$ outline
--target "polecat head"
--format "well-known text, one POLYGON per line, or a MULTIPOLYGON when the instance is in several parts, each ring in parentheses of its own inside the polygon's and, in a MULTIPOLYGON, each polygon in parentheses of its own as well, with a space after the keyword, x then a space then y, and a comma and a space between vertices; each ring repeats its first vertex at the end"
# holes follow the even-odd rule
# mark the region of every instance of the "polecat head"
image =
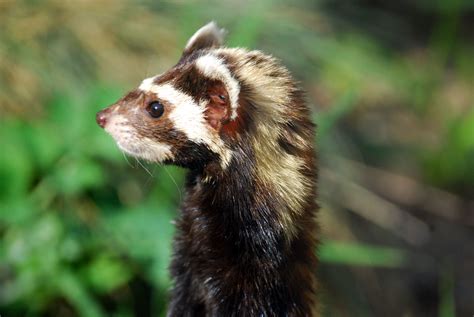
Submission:
POLYGON ((256 51, 247 51, 243 49, 221 48, 224 32, 211 22, 200 29, 190 38, 178 63, 165 73, 146 79, 136 88, 112 105, 97 114, 97 122, 112 136, 123 151, 133 156, 156 162, 170 163, 188 167, 201 167, 212 162, 223 170, 229 165, 236 150, 235 144, 247 142, 264 156, 278 157, 281 150, 272 151, 272 147, 290 145, 294 148, 307 143, 311 144, 312 136, 311 127, 306 141, 303 134, 307 130, 296 131, 298 118, 304 118, 307 114, 303 103, 294 102, 299 95, 288 72, 271 57, 256 51))
POLYGON ((223 125, 236 118, 239 90, 239 84, 233 77, 222 59, 213 54, 213 49, 221 46, 224 32, 211 22, 200 29, 190 38, 177 65, 163 74, 145 79, 141 84, 114 104, 98 113, 96 118, 99 125, 105 129, 112 136, 123 151, 133 156, 156 162, 169 162, 190 167, 211 160, 219 160, 222 167, 228 164, 231 154, 219 135, 223 125))

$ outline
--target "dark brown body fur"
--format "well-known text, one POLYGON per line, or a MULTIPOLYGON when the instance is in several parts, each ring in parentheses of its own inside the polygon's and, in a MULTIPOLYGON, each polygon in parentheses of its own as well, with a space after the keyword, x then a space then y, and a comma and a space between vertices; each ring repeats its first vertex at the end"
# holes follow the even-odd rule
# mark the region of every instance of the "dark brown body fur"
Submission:
MULTIPOLYGON (((186 187, 187 193, 177 225, 178 230, 174 246, 175 253, 171 269, 175 284, 172 294, 169 316, 311 316, 316 309, 316 285, 314 273, 317 265, 316 251, 315 192, 309 197, 302 213, 295 221, 297 234, 289 241, 279 222, 274 198, 265 187, 257 183, 254 170, 253 151, 246 136, 252 135, 254 126, 250 123, 241 134, 240 143, 232 145, 236 153, 225 173, 215 175, 212 182, 203 182, 210 168, 206 165, 194 168, 188 176, 186 187)), ((316 171, 314 154, 311 150, 304 152, 293 146, 290 141, 283 138, 279 141, 282 151, 305 158, 305 176, 315 190, 316 171)), ((313 124, 306 118, 298 118, 286 125, 289 134, 300 133, 302 137, 313 139, 313 124)), ((304 103, 300 95, 296 95, 292 101, 296 108, 304 103)), ((252 104, 247 104, 245 110, 252 119, 252 104)))

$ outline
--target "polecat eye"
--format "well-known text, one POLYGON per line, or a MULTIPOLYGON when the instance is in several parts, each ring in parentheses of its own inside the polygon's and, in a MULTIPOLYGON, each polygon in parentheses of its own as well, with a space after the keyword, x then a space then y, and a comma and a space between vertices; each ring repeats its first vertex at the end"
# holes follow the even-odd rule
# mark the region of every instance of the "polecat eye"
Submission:
POLYGON ((162 103, 158 101, 154 101, 150 102, 147 108, 147 110, 152 118, 159 118, 164 112, 164 107, 162 103))

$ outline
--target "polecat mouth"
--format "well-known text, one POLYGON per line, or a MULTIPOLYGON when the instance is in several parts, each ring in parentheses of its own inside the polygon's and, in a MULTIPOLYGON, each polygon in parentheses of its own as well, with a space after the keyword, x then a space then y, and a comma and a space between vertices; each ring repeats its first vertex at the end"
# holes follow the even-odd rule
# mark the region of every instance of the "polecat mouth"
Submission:
POLYGON ((171 146, 166 144, 158 143, 156 141, 145 138, 139 139, 141 140, 135 139, 132 143, 130 138, 128 142, 126 142, 123 140, 115 140, 120 149, 127 154, 137 158, 141 158, 151 162, 162 162, 166 160, 172 160, 174 156, 171 150, 171 146))
POLYGON ((140 135, 136 129, 132 126, 130 122, 125 116, 111 112, 109 107, 98 113, 96 118, 98 123, 106 132, 112 136, 121 151, 131 156, 144 159, 153 162, 162 162, 168 159, 172 159, 174 156, 172 152, 172 146, 140 135))
POLYGON ((143 137, 137 135, 133 128, 131 128, 126 131, 123 130, 118 132, 117 131, 109 132, 112 136, 120 149, 125 153, 131 156, 144 159, 151 162, 162 162, 167 159, 172 159, 174 156, 172 152, 172 148, 170 145, 162 143, 143 137))

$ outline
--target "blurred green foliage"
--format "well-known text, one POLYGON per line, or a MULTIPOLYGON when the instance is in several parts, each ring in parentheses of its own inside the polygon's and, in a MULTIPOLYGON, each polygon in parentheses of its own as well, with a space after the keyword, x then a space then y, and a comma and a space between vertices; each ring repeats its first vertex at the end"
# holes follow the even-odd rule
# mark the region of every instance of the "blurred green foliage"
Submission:
POLYGON ((1 1, 0 5, 0 312, 1 316, 149 316, 164 315, 170 283, 167 268, 172 248, 173 221, 180 201, 184 171, 177 168, 150 165, 122 155, 111 138, 95 124, 95 113, 120 97, 143 78, 166 69, 176 61, 188 36, 207 21, 216 20, 229 30, 228 45, 261 49, 280 57, 305 87, 319 127, 318 147, 320 166, 322 245, 319 254, 322 261, 321 278, 324 286, 325 316, 381 315, 416 315, 424 306, 406 299, 380 301, 378 283, 389 285, 386 298, 415 290, 411 278, 402 289, 396 282, 410 278, 408 271, 433 273, 440 286, 435 288, 435 305, 439 316, 453 316, 457 313, 473 308, 455 293, 456 286, 465 292, 473 289, 456 282, 456 278, 471 280, 463 264, 468 253, 462 246, 472 242, 474 183, 474 44, 463 39, 473 34, 467 17, 473 17, 474 7, 470 1, 399 3, 401 10, 375 2, 366 3, 297 1, 291 5, 282 1, 183 3, 143 1, 1 1), (422 245, 412 245, 395 231, 400 224, 412 228, 437 227, 422 245), (384 209, 403 216, 402 220, 382 219, 383 227, 361 211, 363 204, 373 204, 388 201, 365 210, 384 209), (378 197, 339 197, 339 189, 353 183, 378 197), (407 38, 398 37, 406 22, 416 31, 407 38), (393 279, 375 269, 395 270, 393 279), (362 162, 368 168, 355 168, 351 161, 362 162), (341 174, 346 181, 340 182, 331 173, 341 174), (457 247, 456 256, 448 251, 457 247), (363 274, 356 268, 367 267, 363 274))
POLYGON ((182 173, 178 175, 174 169, 158 171, 166 180, 144 190, 142 184, 150 184, 148 179, 127 179, 125 170, 129 169, 124 158, 106 134, 97 132, 97 127, 93 119, 98 107, 82 107, 88 104, 102 105, 119 95, 116 90, 99 86, 82 99, 63 95, 53 96, 48 104, 48 116, 42 120, 29 122, 15 119, 4 120, 0 128, 1 141, 4 149, 1 159, 2 194, 0 219, 3 241, 0 256, 4 260, 0 267, 6 278, 0 291, 0 299, 3 305, 11 305, 14 311, 36 314, 44 310, 56 298, 63 296, 82 316, 100 316, 105 315, 92 294, 106 294, 128 283, 135 273, 143 271, 159 287, 165 289, 169 284, 167 266, 171 250, 172 227, 170 223, 174 215, 179 192, 168 178, 173 177, 179 181, 182 173))

